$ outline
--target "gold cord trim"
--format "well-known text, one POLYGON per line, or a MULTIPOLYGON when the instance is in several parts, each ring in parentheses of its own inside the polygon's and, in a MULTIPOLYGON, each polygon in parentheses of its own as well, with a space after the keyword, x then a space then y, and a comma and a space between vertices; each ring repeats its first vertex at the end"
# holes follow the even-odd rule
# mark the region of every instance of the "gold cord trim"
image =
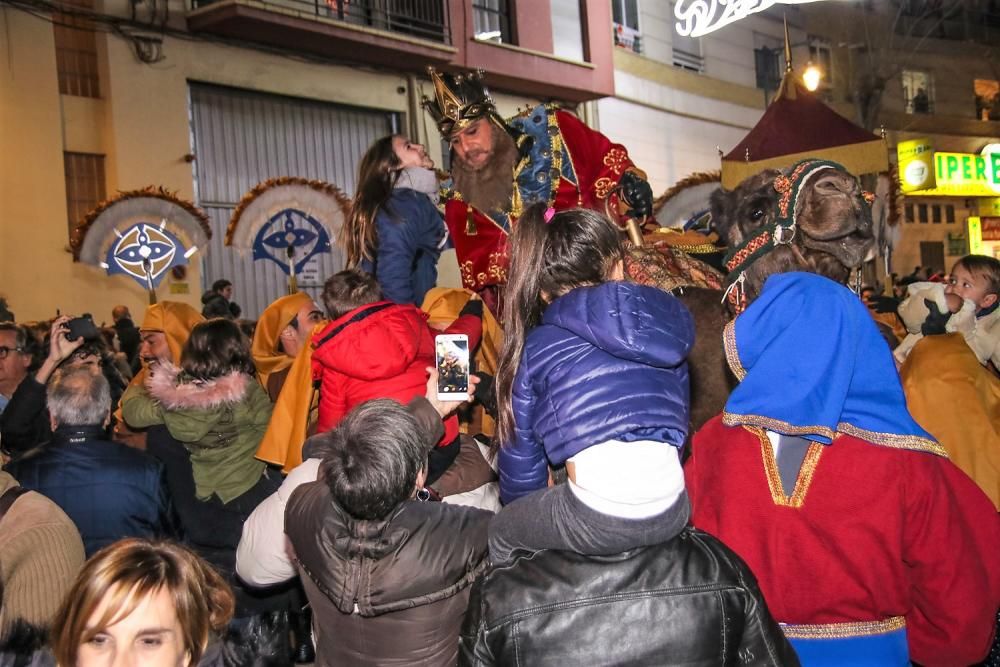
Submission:
POLYGON ((761 453, 770 492, 775 505, 796 508, 802 507, 807 493, 820 459, 824 446, 818 443, 812 443, 809 447, 800 468, 792 495, 786 496, 782 485, 778 468, 771 443, 764 429, 753 427, 743 427, 757 436, 761 444, 761 453))
POLYGON ((547 123, 549 128, 555 128, 555 132, 551 134, 551 143, 550 148, 552 159, 552 167, 551 172, 560 175, 555 178, 550 178, 550 195, 548 201, 549 206, 554 205, 560 181, 562 177, 562 158, 563 142, 556 113, 556 109, 547 107, 546 108, 548 119, 547 123))
POLYGON ((728 363, 731 370, 738 380, 742 381, 745 377, 747 373, 740 361, 736 342, 735 323, 735 319, 730 321, 725 325, 723 334, 725 351, 728 363))
POLYGON ((938 442, 919 436, 880 433, 860 428, 846 422, 838 423, 838 431, 880 446, 926 452, 948 458, 946 450, 938 442))
POLYGON ((818 435, 826 437, 832 440, 837 436, 836 432, 824 426, 816 425, 796 426, 784 421, 758 415, 747 415, 723 412, 723 423, 728 426, 743 426, 748 427, 755 426, 788 435, 802 436, 807 435, 818 435))
POLYGON ((781 624, 782 631, 787 638, 798 639, 834 639, 881 635, 897 631, 906 627, 905 619, 899 616, 879 621, 854 622, 808 625, 801 625, 781 624))

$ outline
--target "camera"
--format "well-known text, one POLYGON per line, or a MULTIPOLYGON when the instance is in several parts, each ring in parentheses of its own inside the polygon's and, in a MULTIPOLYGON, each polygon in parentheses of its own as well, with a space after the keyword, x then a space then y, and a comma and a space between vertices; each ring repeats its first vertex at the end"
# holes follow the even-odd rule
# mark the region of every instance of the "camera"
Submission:
POLYGON ((66 324, 67 330, 66 339, 70 341, 74 341, 81 338, 85 340, 94 340, 98 338, 100 334, 95 324, 91 318, 87 317, 78 317, 69 320, 66 324))

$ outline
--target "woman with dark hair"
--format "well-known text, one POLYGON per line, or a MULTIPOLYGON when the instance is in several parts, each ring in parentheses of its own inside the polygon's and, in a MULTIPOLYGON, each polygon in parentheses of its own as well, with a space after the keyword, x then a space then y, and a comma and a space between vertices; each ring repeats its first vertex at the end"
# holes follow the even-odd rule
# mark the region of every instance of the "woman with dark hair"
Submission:
POLYGON ((248 341, 236 323, 226 319, 214 319, 195 325, 182 351, 180 369, 162 360, 146 380, 147 393, 127 402, 123 407, 125 421, 138 429, 164 423, 172 437, 182 443, 190 453, 197 498, 202 501, 217 497, 225 505, 261 484, 262 498, 275 489, 279 480, 264 479, 265 464, 253 457, 271 416, 271 402, 257 379, 248 341))
POLYGON ((421 307, 426 292, 435 285, 437 277, 437 263, 445 236, 445 229, 442 218, 436 207, 438 184, 432 161, 427 155, 424 146, 413 143, 400 134, 380 138, 371 146, 361 161, 356 192, 348 219, 341 231, 340 241, 346 252, 348 269, 358 266, 376 277, 386 299, 399 303, 412 303, 421 307))

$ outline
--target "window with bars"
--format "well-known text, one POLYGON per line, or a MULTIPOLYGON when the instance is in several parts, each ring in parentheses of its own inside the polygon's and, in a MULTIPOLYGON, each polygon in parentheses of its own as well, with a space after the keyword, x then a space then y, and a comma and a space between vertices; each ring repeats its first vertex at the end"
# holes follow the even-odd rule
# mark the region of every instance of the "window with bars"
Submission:
MULTIPOLYGON (((96 98, 100 97, 96 38, 93 25, 87 19, 64 12, 54 12, 53 23, 60 94, 96 98)), ((64 0, 63 4, 76 9, 93 10, 92 0, 64 0)))
POLYGON ((106 196, 104 155, 84 153, 64 152, 64 158, 68 227, 71 237, 75 228, 89 211, 94 209, 106 196))
POLYGON ((476 39, 509 44, 516 44, 516 38, 512 29, 513 25, 510 0, 472 0, 474 27, 474 34, 476 39))
POLYGON ((639 25, 639 13, 638 0, 612 0, 613 35, 615 45, 637 53, 642 53, 641 36, 639 25))

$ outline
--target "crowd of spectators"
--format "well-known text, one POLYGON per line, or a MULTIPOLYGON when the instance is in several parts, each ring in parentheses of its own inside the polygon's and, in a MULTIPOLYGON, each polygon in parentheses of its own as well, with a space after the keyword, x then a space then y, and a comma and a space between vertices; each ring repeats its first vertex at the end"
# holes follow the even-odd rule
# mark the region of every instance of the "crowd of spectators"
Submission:
MULTIPOLYGON (((510 238, 510 277, 504 296, 505 337, 495 374, 474 373, 463 401, 438 396, 434 335, 462 333, 474 354, 483 334, 483 303, 469 298, 453 321, 433 327, 412 297, 387 298, 378 277, 356 268, 329 276, 319 301, 302 292, 275 299, 254 323, 241 322, 230 281, 220 280, 202 297, 203 312, 171 300, 149 306, 137 327, 126 306, 114 307, 110 328, 85 315, 35 323, 0 322, 0 663, 73 666, 108 665, 471 665, 514 664, 969 665, 988 657, 1000 602, 1000 474, 981 471, 1000 441, 981 434, 958 436, 925 423, 909 388, 929 355, 968 355, 981 392, 997 391, 1000 262, 974 256, 963 258, 941 283, 912 282, 903 298, 921 308, 890 307, 870 289, 857 296, 826 278, 801 272, 772 275, 755 301, 728 326, 721 345, 739 382, 721 415, 691 434, 688 356, 697 332, 682 302, 662 290, 624 282, 620 234, 603 214, 579 209, 556 212, 537 205, 526 209, 510 238), (890 318, 907 312, 895 325, 915 336, 894 361, 890 318), (961 310, 970 312, 972 334, 953 336, 961 310), (456 412, 471 403, 484 414, 462 426, 456 412), (475 432, 496 418, 496 434, 475 432)), ((390 222, 370 216, 363 221, 390 248, 390 222)), ((938 410, 964 410, 940 394, 938 410)), ((416 145, 410 170, 425 169, 416 145)))

